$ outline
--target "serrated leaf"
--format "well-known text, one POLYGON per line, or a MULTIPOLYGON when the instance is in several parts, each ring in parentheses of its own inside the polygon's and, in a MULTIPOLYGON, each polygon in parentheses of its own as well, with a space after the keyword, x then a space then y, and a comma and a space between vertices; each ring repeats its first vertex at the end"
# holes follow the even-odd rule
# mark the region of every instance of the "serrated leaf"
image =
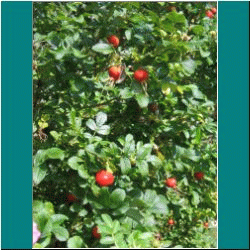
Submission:
POLYGON ((117 220, 116 219, 113 223, 113 233, 116 234, 120 229, 120 222, 117 220))
POLYGON ((143 216, 141 214, 139 210, 132 208, 130 208, 130 209, 126 211, 126 215, 134 220, 138 222, 141 222, 143 220, 143 216))
POLYGON ((86 123, 86 126, 90 128, 90 129, 95 131, 97 128, 95 121, 93 119, 89 119, 86 123))
POLYGON ((47 167, 45 166, 37 166, 33 168, 33 181, 34 185, 36 185, 40 184, 45 177, 46 177, 47 173, 47 167))
POLYGON ((103 125, 107 120, 107 114, 103 112, 99 112, 96 117, 96 125, 99 127, 103 125))
POLYGON ((131 38, 132 31, 130 29, 125 31, 125 35, 127 40, 130 40, 131 38))
POLYGON ((69 219, 66 215, 60 214, 55 214, 51 216, 51 219, 53 224, 57 224, 59 225, 63 223, 64 221, 69 219))
POLYGON ((79 166, 80 168, 79 162, 83 162, 84 161, 80 158, 76 156, 74 156, 68 159, 68 164, 72 169, 77 170, 78 170, 79 166))
POLYGON ((92 51, 93 49, 96 53, 97 52, 101 53, 105 55, 109 54, 113 52, 113 50, 112 46, 106 43, 101 42, 97 44, 92 47, 92 51))
POLYGON ((197 206, 200 202, 199 194, 197 192, 193 191, 192 193, 192 197, 191 201, 193 205, 197 206))
POLYGON ((102 126, 97 128, 96 131, 98 134, 104 135, 108 135, 110 131, 110 126, 108 125, 104 125, 102 126))
POLYGON ((36 167, 42 165, 47 159, 47 155, 46 150, 38 150, 35 156, 34 157, 34 167, 36 167))
POLYGON ((58 148, 49 148, 51 149, 47 149, 46 152, 48 158, 53 159, 58 159, 63 160, 64 158, 64 151, 58 148))
POLYGON ((125 199, 126 195, 125 191, 122 189, 116 188, 118 189, 114 190, 110 196, 110 201, 112 204, 113 205, 117 206, 122 204, 122 203, 125 199))
POLYGON ((103 220, 108 226, 112 228, 113 224, 112 225, 113 221, 112 223, 112 218, 107 214, 102 214, 101 216, 103 220))
POLYGON ((122 174, 127 174, 131 168, 131 164, 130 160, 126 157, 122 157, 120 160, 120 165, 122 174))
POLYGON ((143 108, 147 107, 149 103, 149 96, 144 93, 140 93, 136 95, 136 99, 140 107, 143 108))
POLYGON ((124 152, 125 155, 128 156, 129 156, 129 154, 134 152, 135 148, 135 143, 133 139, 133 136, 130 134, 128 134, 125 139, 124 152))
POLYGON ((81 237, 79 236, 76 236, 69 238, 67 242, 67 247, 70 248, 82 248, 83 245, 83 241, 81 237))
POLYGON ((114 238, 116 247, 119 248, 128 248, 128 246, 125 241, 124 239, 124 235, 121 233, 117 233, 119 234, 115 234, 114 238))
POLYGON ((60 241, 65 241, 69 238, 69 234, 67 230, 68 229, 66 229, 63 227, 59 226, 55 226, 52 231, 55 235, 56 238, 60 241))
POLYGON ((101 237, 100 243, 105 245, 109 245, 114 243, 114 241, 113 237, 107 236, 102 238, 101 237))

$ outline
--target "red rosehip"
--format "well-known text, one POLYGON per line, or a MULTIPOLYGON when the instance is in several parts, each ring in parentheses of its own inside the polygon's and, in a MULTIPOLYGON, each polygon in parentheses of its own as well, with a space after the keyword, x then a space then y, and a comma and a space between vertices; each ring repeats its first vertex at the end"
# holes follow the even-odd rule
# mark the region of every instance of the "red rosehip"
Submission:
POLYGON ((196 172, 194 175, 194 177, 198 180, 200 180, 204 178, 204 173, 202 172, 196 172))
POLYGON ((168 222, 169 225, 174 225, 175 223, 175 221, 173 219, 169 219, 168 222))
POLYGON ((73 194, 68 194, 67 197, 67 202, 70 203, 74 202, 78 200, 76 196, 73 194))
POLYGON ((176 180, 175 178, 169 178, 167 179, 166 179, 165 183, 167 187, 174 188, 176 188, 176 183, 177 185, 176 180))
POLYGON ((134 79, 138 81, 138 82, 142 82, 146 80, 148 77, 148 73, 147 71, 142 69, 139 69, 135 71, 134 74, 134 79))
POLYGON ((94 238, 100 239, 101 238, 101 234, 99 233, 98 232, 98 228, 96 225, 92 230, 92 234, 94 238))
POLYGON ((212 9, 211 7, 211 12, 214 14, 216 14, 217 10, 214 6, 212 9))
POLYGON ((100 185, 101 186, 109 186, 113 185, 115 176, 110 172, 106 170, 101 170, 96 173, 96 183, 100 185))
POLYGON ((117 66, 114 66, 110 67, 108 71, 109 71, 109 76, 115 80, 118 80, 120 78, 122 71, 121 72, 121 67, 117 66))
POLYGON ((207 228, 209 227, 209 223, 208 222, 204 222, 204 227, 207 228))
POLYGON ((118 37, 114 35, 112 35, 108 37, 108 42, 112 44, 113 44, 113 45, 115 48, 118 47, 120 42, 118 37))
POLYGON ((208 10, 207 12, 206 10, 206 16, 210 18, 213 18, 214 15, 212 11, 208 10))

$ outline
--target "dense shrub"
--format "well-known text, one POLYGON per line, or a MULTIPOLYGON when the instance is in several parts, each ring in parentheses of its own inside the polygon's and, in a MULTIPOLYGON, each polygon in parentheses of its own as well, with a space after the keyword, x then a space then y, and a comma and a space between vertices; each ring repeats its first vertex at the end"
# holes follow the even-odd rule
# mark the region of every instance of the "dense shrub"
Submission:
POLYGON ((120 248, 175 247, 216 247, 217 175, 217 137, 216 110, 217 72, 217 25, 216 10, 211 17, 206 16, 207 11, 216 8, 216 3, 194 2, 58 2, 34 2, 33 89, 33 219, 42 235, 34 247, 61 247, 90 248, 113 247, 120 248))

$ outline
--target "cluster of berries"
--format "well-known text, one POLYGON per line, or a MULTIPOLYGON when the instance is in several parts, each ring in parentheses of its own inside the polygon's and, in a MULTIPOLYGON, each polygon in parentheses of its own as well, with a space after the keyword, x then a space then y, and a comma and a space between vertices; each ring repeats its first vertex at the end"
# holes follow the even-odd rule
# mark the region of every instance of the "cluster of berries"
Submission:
POLYGON ((212 8, 211 9, 206 11, 206 16, 210 18, 213 18, 217 11, 218 10, 214 7, 212 8))
MULTIPOLYGON (((109 76, 115 81, 116 81, 121 77, 122 71, 122 67, 120 66, 111 66, 108 71, 109 72, 109 76)), ((148 76, 148 72, 144 69, 139 69, 134 72, 134 79, 140 83, 143 83, 146 79, 147 81, 148 76)), ((119 38, 117 37, 118 36, 112 35, 108 37, 108 42, 114 46, 116 48, 119 46, 120 42, 119 38)))

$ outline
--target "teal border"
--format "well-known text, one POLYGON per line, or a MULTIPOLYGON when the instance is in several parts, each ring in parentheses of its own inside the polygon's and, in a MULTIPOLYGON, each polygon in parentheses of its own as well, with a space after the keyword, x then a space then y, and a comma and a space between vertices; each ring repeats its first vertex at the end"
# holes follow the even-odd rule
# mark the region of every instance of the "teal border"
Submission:
POLYGON ((1 86, 1 110, 2 114, 1 123, 1 134, 2 140, 1 149, 1 167, 2 171, 1 176, 1 215, 1 222, 2 226, 1 231, 1 247, 11 249, 32 248, 32 147, 32 2, 12 2, 9 1, 1 3, 1 39, 2 43, 1 48, 1 65, 2 69, 1 86))
POLYGON ((219 140, 218 147, 218 188, 219 192, 218 212, 219 216, 218 225, 218 245, 219 249, 249 249, 249 2, 219 2, 218 15, 218 30, 219 58, 218 92, 219 96, 218 101, 218 136, 219 140))
MULTIPOLYGON (((32 244, 32 171, 31 167, 32 161, 32 64, 32 2, 1 2, 2 30, 2 44, 1 48, 2 58, 2 88, 1 101, 2 111, 2 140, 1 165, 2 169, 1 190, 2 205, 1 210, 2 216, 1 241, 1 247, 10 249, 17 248, 31 248, 32 244)), ((249 232, 249 160, 248 156, 249 146, 249 75, 248 71, 249 65, 249 25, 249 2, 219 2, 219 91, 218 105, 219 131, 219 172, 218 176, 219 184, 219 218, 218 222, 219 230, 219 249, 246 249, 250 246, 248 238, 249 232)))

